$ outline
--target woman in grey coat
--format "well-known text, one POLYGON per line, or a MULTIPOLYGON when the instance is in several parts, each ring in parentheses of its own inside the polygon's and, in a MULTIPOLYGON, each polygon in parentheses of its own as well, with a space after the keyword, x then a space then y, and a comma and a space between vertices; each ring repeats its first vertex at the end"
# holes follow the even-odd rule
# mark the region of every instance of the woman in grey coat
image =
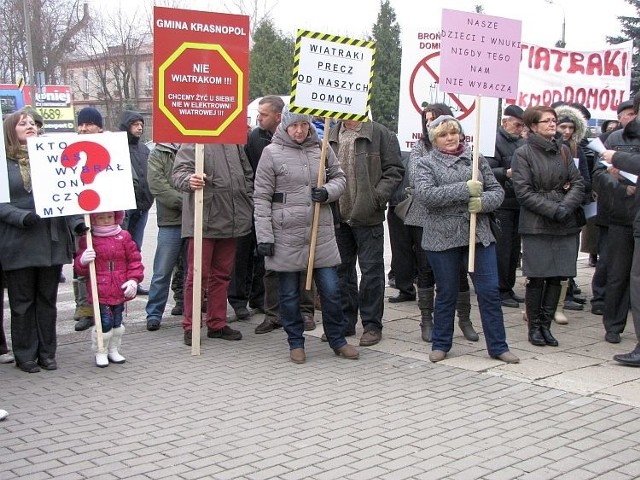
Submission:
POLYGON ((288 336, 291 362, 304 363, 306 359, 304 348, 304 328, 299 306, 299 278, 307 268, 315 203, 321 203, 318 227, 313 272, 316 285, 321 300, 324 331, 330 346, 336 354, 349 359, 358 359, 358 352, 356 348, 348 344, 344 336, 345 320, 340 301, 339 285, 336 267, 341 261, 335 237, 335 232, 330 202, 335 202, 346 189, 346 178, 333 151, 327 148, 326 184, 317 185, 321 151, 319 140, 310 116, 285 111, 270 144, 264 149, 256 172, 254 198, 255 208, 255 226, 259 253, 265 256, 265 268, 278 273, 281 321, 288 336))
POLYGON ((462 130, 459 122, 451 116, 444 115, 437 118, 429 126, 429 138, 434 147, 417 163, 415 185, 417 199, 424 203, 427 211, 423 227, 422 247, 426 252, 435 277, 437 292, 434 310, 431 361, 436 362, 442 361, 452 346, 453 328, 456 301, 458 294, 460 264, 467 264, 468 258, 471 213, 477 213, 477 225, 475 235, 475 267, 471 277, 475 287, 487 349, 490 356, 508 363, 517 363, 520 359, 510 352, 507 344, 499 293, 495 241, 487 214, 497 208, 503 200, 504 191, 495 178, 487 161, 481 157, 479 164, 478 180, 472 180, 472 155, 469 146, 461 142, 460 134, 462 130))
POLYGON ((521 206, 519 228, 522 239, 522 270, 527 279, 525 299, 525 307, 528 324, 528 339, 533 346, 557 346, 558 342, 549 331, 561 293, 561 281, 576 275, 576 235, 584 223, 578 224, 575 213, 584 199, 584 182, 567 147, 562 144, 562 135, 556 133, 557 114, 552 107, 537 106, 528 108, 524 113, 523 121, 530 131, 527 137, 527 143, 516 150, 512 166, 512 179, 516 196, 521 206))

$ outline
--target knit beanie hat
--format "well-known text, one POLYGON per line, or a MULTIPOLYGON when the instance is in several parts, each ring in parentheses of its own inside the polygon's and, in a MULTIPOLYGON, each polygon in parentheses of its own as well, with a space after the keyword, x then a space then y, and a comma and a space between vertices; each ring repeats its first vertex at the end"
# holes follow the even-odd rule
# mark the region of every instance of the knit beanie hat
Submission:
POLYGON ((307 122, 310 126, 313 121, 312 116, 299 113, 295 113, 290 111, 286 106, 282 113, 281 124, 285 130, 292 124, 298 122, 307 122))
POLYGON ((84 107, 78 114, 78 124, 92 124, 98 126, 99 128, 103 128, 103 121, 102 116, 99 111, 94 108, 90 107, 84 107))
MULTIPOLYGON (((125 212, 123 211, 113 211, 114 215, 114 219, 115 225, 121 225, 125 217, 125 212)), ((90 216, 92 225, 94 224, 97 213, 91 213, 90 216)))
POLYGON ((428 131, 429 140, 433 143, 434 141, 434 132, 437 127, 446 121, 452 121, 456 123, 460 131, 460 135, 464 135, 462 126, 459 121, 452 116, 446 115, 441 115, 431 122, 429 126, 428 131))

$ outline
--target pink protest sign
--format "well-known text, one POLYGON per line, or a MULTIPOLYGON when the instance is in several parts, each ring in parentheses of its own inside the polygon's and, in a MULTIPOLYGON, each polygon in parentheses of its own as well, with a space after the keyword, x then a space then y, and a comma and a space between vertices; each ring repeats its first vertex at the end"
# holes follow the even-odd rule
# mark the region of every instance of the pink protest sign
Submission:
POLYGON ((440 80, 438 88, 442 91, 505 98, 513 98, 518 90, 518 77, 521 53, 521 22, 517 20, 452 10, 443 9, 441 33, 440 80))

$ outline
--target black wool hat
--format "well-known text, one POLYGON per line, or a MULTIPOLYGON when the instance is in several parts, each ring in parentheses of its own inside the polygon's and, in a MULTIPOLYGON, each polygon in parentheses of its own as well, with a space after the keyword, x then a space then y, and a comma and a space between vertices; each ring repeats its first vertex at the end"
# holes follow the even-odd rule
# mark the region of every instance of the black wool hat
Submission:
POLYGON ((509 105, 504 111, 503 117, 504 116, 514 117, 519 119, 522 120, 524 112, 523 112, 522 108, 516 105, 509 105))
POLYGON ((626 100, 628 101, 621 102, 618 107, 617 110, 617 114, 621 114, 623 110, 629 109, 633 109, 634 105, 632 100, 626 100))
POLYGON ((102 116, 98 110, 94 108, 90 107, 84 107, 78 114, 78 124, 93 124, 99 127, 99 128, 103 128, 103 120, 102 116))

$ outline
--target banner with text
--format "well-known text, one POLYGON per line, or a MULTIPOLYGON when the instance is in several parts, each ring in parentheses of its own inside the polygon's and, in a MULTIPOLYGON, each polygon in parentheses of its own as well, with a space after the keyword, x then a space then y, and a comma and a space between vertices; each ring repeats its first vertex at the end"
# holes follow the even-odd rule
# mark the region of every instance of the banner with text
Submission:
POLYGON ((202 143, 245 143, 247 135, 246 110, 248 86, 249 42, 249 17, 211 12, 154 7, 154 138, 155 142, 202 143))
MULTIPOLYGON (((410 151, 422 135, 421 112, 426 104, 445 103, 451 108, 455 117, 461 122, 468 143, 473 143, 475 126, 475 96, 445 92, 440 89, 440 26, 437 22, 434 26, 418 30, 407 28, 402 31, 401 43, 403 47, 400 85, 398 137, 402 151, 410 151)), ((483 99, 481 114, 480 154, 493 156, 495 148, 495 136, 497 127, 498 99, 493 97, 483 99)))
POLYGON ((513 96, 518 88, 518 69, 519 65, 522 23, 518 20, 453 10, 442 9, 440 73, 440 91, 458 93, 501 98, 513 96))
POLYGON ((28 148, 36 213, 42 217, 55 217, 106 211, 125 210, 136 208, 127 136, 126 132, 105 132, 107 133, 82 135, 66 134, 28 138, 28 148))
POLYGON ((320 33, 298 30, 294 59, 294 65, 291 96, 289 109, 295 112, 318 116, 366 121, 369 114, 374 61, 375 57, 375 42, 359 40, 320 33))
POLYGON ((520 65, 520 80, 517 95, 503 97, 511 100, 507 103, 514 103, 523 108, 539 105, 549 105, 558 101, 583 104, 590 111, 592 118, 611 119, 616 118, 617 105, 631 97, 630 86, 632 66, 632 53, 633 43, 629 41, 596 51, 575 51, 557 48, 548 48, 523 43, 520 65))

